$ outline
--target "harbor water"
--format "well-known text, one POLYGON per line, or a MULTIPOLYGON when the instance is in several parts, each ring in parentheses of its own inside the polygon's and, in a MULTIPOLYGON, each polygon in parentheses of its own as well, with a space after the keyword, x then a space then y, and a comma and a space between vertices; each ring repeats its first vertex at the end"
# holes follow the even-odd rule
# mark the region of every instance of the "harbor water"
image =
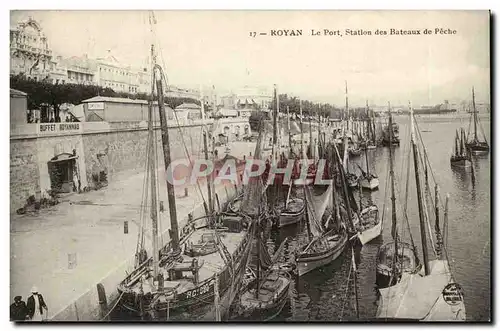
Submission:
MULTIPOLYGON (((443 207, 446 194, 450 195, 449 205, 448 254, 454 279, 463 288, 468 321, 486 321, 490 319, 490 295, 491 291, 490 276, 490 239, 491 235, 490 194, 490 165, 491 155, 474 156, 475 180, 473 184, 470 170, 460 171, 451 169, 449 159, 452 151, 456 128, 464 127, 467 131, 468 120, 442 116, 434 117, 417 117, 417 122, 430 162, 429 177, 433 176, 439 184, 443 207)), ((331 264, 294 279, 290 291, 290 299, 282 311, 273 321, 278 322, 288 321, 313 322, 370 320, 376 316, 377 306, 377 289, 375 283, 376 258, 379 247, 383 244, 391 241, 391 210, 389 184, 387 186, 389 162, 389 149, 385 146, 369 151, 370 167, 378 175, 380 182, 379 190, 372 192, 362 191, 362 203, 366 204, 370 200, 379 207, 379 215, 383 220, 383 234, 364 246, 356 249, 356 257, 358 277, 358 297, 359 313, 356 312, 355 298, 351 268, 351 252, 347 247, 343 254, 331 264)), ((396 176, 396 203, 398 211, 398 222, 402 221, 401 216, 404 203, 407 161, 403 162, 409 151, 409 118, 401 115, 393 117, 400 127, 400 146, 394 148, 394 168, 396 176)), ((285 238, 289 238, 281 262, 292 261, 298 245, 297 236, 303 231, 297 226, 293 225, 278 230, 272 228, 267 245, 272 254, 285 238)), ((414 240, 421 258, 421 245, 418 210, 416 199, 415 179, 412 160, 410 167, 407 213, 414 240)), ((365 158, 363 154, 351 160, 350 172, 359 171, 354 162, 365 168, 365 158)), ((486 139, 490 142, 490 118, 481 118, 486 139)), ((125 315, 115 312, 112 320, 128 320, 125 315)), ((361 198, 356 190, 355 195, 357 202, 361 198)), ((301 197, 301 192, 298 190, 294 193, 301 197)), ((231 316, 233 321, 238 320, 237 316, 231 316)))
MULTIPOLYGON (((443 207, 446 194, 450 195, 449 205, 448 254, 454 279, 463 287, 466 308, 467 320, 474 321, 486 321, 490 319, 490 298, 491 288, 490 277, 491 239, 490 165, 491 155, 474 156, 475 180, 473 184, 470 170, 455 170, 451 168, 449 159, 452 151, 456 128, 464 127, 466 131, 469 123, 467 118, 435 117, 423 117, 415 117, 430 160, 429 177, 434 176, 440 187, 440 194, 443 207)), ((294 281, 291 302, 275 320, 280 321, 341 321, 358 320, 356 312, 352 276, 348 279, 351 266, 351 253, 347 248, 341 257, 328 266, 313 271, 294 281)), ((368 151, 371 167, 378 174, 380 181, 379 190, 372 192, 363 192, 362 200, 365 204, 369 198, 377 205, 384 223, 382 235, 364 246, 356 254, 358 273, 359 320, 374 319, 377 309, 377 292, 375 281, 376 255, 381 244, 391 241, 391 215, 390 190, 386 197, 389 161, 389 148, 380 146, 377 149, 368 151)), ((400 128, 400 147, 395 147, 396 201, 398 212, 398 222, 401 222, 401 211, 405 202, 406 168, 407 162, 402 160, 408 155, 409 143, 409 120, 407 116, 394 116, 400 128)), ((408 200, 408 217, 413 237, 421 257, 421 244, 413 162, 411 160, 410 169, 408 200)), ((284 238, 291 237, 288 252, 294 254, 296 243, 294 237, 298 230, 293 227, 275 231, 271 236, 273 242, 269 244, 276 249, 284 238)), ((482 125, 487 141, 490 142, 490 118, 481 118, 482 125)), ((365 159, 362 155, 350 161, 365 167, 365 159)), ((359 202, 359 193, 355 192, 356 198, 359 202)))

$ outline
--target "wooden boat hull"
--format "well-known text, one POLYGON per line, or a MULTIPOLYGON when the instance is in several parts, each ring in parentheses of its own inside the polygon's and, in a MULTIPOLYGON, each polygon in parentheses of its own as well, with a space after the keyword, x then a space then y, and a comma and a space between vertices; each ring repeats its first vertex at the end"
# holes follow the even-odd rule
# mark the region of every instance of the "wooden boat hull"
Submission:
MULTIPOLYGON (((195 287, 176 294, 164 291, 153 295, 149 292, 145 294, 140 294, 132 290, 128 290, 127 283, 135 275, 141 276, 141 268, 138 268, 122 282, 118 289, 120 296, 119 306, 129 313, 130 317, 136 320, 160 320, 183 321, 215 321, 214 293, 215 281, 215 275, 201 282, 195 287), (144 314, 141 316, 141 309, 144 314)), ((243 279, 249 256, 251 242, 250 238, 250 232, 246 232, 233 255, 234 263, 234 274, 231 278, 231 272, 227 264, 217 274, 219 281, 220 313, 221 319, 225 319, 229 312, 229 308, 237 295, 243 283, 243 279)), ((150 270, 152 262, 150 257, 143 265, 146 270, 150 270)))
POLYGON ((301 221, 304 217, 305 205, 304 201, 301 198, 302 202, 302 208, 296 212, 286 211, 281 212, 280 216, 278 220, 278 228, 284 227, 286 226, 295 224, 301 221))
POLYGON ((450 159, 450 163, 452 167, 463 168, 468 168, 472 166, 471 162, 468 158, 464 157, 453 157, 453 155, 450 159))
POLYGON ((365 230, 361 232, 358 232, 358 237, 362 245, 364 245, 381 235, 382 229, 382 225, 383 224, 379 223, 378 224, 371 228, 365 230))
POLYGON ((379 179, 376 177, 372 177, 371 179, 363 178, 360 179, 360 184, 363 189, 373 190, 378 189, 379 185, 379 179))
POLYGON ((380 288, 384 288, 392 286, 396 284, 401 276, 403 272, 413 273, 417 272, 421 269, 421 265, 416 254, 411 245, 405 242, 398 242, 398 249, 400 260, 405 261, 402 270, 398 270, 396 271, 392 269, 392 261, 395 255, 394 248, 394 242, 388 243, 381 246, 377 255, 376 278, 376 285, 380 288))
POLYGON ((346 246, 347 240, 347 233, 343 233, 340 241, 335 245, 327 250, 313 254, 300 254, 297 259, 297 271, 299 276, 302 276, 316 269, 329 264, 335 260, 341 255, 344 250, 346 246))
POLYGON ((361 149, 350 149, 348 150, 349 156, 354 157, 360 156, 362 151, 361 149))
MULTIPOLYGON (((400 143, 399 138, 394 138, 394 140, 392 142, 392 146, 400 146, 400 143)), ((389 145, 389 141, 384 139, 383 141, 382 139, 382 145, 386 147, 390 146, 389 145)))
POLYGON ((484 154, 489 152, 489 146, 487 143, 478 141, 477 140, 473 140, 473 141, 466 144, 467 147, 472 153, 477 154, 484 154))
MULTIPOLYGON (((282 274, 278 277, 283 281, 284 285, 274 294, 277 296, 270 301, 264 301, 254 300, 253 304, 246 304, 240 303, 240 309, 241 313, 236 320, 241 321, 269 321, 279 315, 288 301, 289 297, 289 290, 291 282, 289 277, 282 274)), ((247 300, 251 293, 247 291, 241 297, 241 301, 247 300)))

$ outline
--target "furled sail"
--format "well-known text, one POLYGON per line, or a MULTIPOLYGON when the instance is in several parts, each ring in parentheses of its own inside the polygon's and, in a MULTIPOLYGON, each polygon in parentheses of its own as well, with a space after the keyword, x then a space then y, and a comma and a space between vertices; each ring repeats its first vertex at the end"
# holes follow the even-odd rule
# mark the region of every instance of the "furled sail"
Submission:
POLYGON ((267 270, 272 264, 272 259, 263 241, 256 238, 253 238, 252 249, 250 260, 249 263, 249 267, 253 269, 254 271, 257 270, 257 266, 260 264, 261 270, 267 270))
MULTIPOLYGON (((250 216, 255 216, 259 215, 259 208, 262 203, 261 198, 262 200, 263 195, 264 185, 261 176, 255 176, 248 179, 248 185, 246 191, 245 189, 241 210, 242 212, 250 216)), ((264 133, 263 130, 259 130, 259 134, 255 148, 254 159, 259 161, 261 158, 261 150, 263 138, 264 133)), ((263 128, 263 120, 259 124, 259 128, 263 128)), ((258 165, 253 165, 254 168, 258 165)))
POLYGON ((328 187, 328 188, 321 196, 317 197, 313 197, 312 190, 310 187, 306 186, 304 187, 307 206, 307 218, 309 222, 311 234, 315 237, 318 237, 325 233, 325 229, 322 223, 322 219, 327 207, 332 207, 332 203, 333 181, 328 187))
POLYGON ((415 274, 403 273, 402 277, 399 283, 393 286, 382 289, 379 289, 381 295, 380 302, 377 313, 377 318, 388 319, 405 319, 441 321, 465 321, 465 308, 461 291, 458 284, 455 284, 447 266, 447 262, 443 260, 430 261, 431 273, 427 276, 423 276, 419 274, 415 274))

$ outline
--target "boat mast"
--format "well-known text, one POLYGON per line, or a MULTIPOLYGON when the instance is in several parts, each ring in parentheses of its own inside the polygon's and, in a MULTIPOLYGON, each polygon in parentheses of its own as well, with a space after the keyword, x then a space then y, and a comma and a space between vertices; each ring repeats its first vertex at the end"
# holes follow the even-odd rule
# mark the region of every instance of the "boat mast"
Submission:
MULTIPOLYGON (((148 108, 148 132, 150 148, 149 159, 151 182, 151 208, 152 232, 153 266, 153 278, 156 280, 158 276, 159 262, 158 235, 158 222, 157 199, 156 176, 157 169, 156 168, 156 153, 154 141, 153 124, 153 111, 154 89, 154 82, 152 82, 152 87, 150 100, 148 108)), ((154 45, 151 45, 151 55, 153 66, 155 65, 154 45)), ((162 90, 158 89, 158 95, 162 94, 162 90)), ((153 76, 154 78, 154 72, 152 72, 153 76)))
MULTIPOLYGON (((208 135, 205 119, 204 99, 203 92, 202 88, 200 88, 201 109, 203 125, 204 128, 203 133, 204 155, 205 159, 207 160, 209 159, 208 152, 208 139, 207 135, 208 135)), ((212 215, 212 214, 214 210, 212 200, 212 177, 210 173, 207 179, 208 208, 208 215, 212 215)), ((211 217, 208 218, 211 220, 211 217)))
POLYGON ((274 88, 274 95, 276 103, 276 106, 273 112, 273 139, 272 152, 272 156, 275 162, 277 161, 277 153, 278 155, 277 148, 277 120, 279 104, 279 97, 277 93, 277 88, 275 83, 274 88))
POLYGON ((303 158, 304 154, 304 139, 303 124, 303 120, 302 105, 302 101, 300 98, 299 102, 300 118, 301 142, 301 153, 300 158, 303 158))
POLYGON ((349 114, 348 101, 348 97, 347 82, 345 81, 345 110, 347 114, 346 123, 346 127, 344 131, 344 147, 343 164, 346 174, 348 171, 348 148, 347 137, 347 133, 349 129, 349 114))
POLYGON ((348 94, 347 81, 345 81, 345 106, 347 119, 347 131, 349 131, 349 116, 348 99, 348 94))
MULTIPOLYGON (((318 109, 318 141, 317 139, 318 153, 321 148, 322 151, 321 142, 321 107, 322 109, 321 104, 318 109)), ((320 157, 318 154, 318 158, 320 157)), ((320 155, 322 154, 320 153, 319 153, 320 155)))
POLYGON ((411 138, 411 142, 413 150, 414 162, 415 174, 417 194, 418 207, 419 211, 420 227, 421 236, 425 275, 429 275, 430 271, 429 266, 428 254, 426 234, 425 228, 424 211, 422 204, 422 194, 420 186, 419 165, 418 150, 415 142, 414 125, 413 110, 410 105, 410 120, 411 138))
MULTIPOLYGON (((310 137, 309 146, 310 155, 309 155, 313 160, 314 158, 313 143, 312 126, 312 117, 310 113, 309 115, 309 133, 310 137)), ((311 107, 311 112, 313 112, 313 110, 311 107)))
POLYGON ((365 151, 366 166, 367 172, 367 178, 369 182, 370 180, 369 160, 368 155, 368 149, 366 146, 365 151))
POLYGON ((177 213, 175 201, 175 194, 174 187, 169 178, 173 178, 172 170, 170 166, 171 160, 169 138, 165 108, 163 91, 161 69, 157 64, 156 67, 160 74, 157 79, 158 102, 159 108, 159 113, 162 136, 162 142, 164 158, 164 164, 167 180, 167 189, 169 209, 171 228, 169 232, 171 239, 172 254, 175 260, 181 253, 179 240, 178 227, 177 213))
POLYGON ((472 100, 473 104, 474 120, 474 137, 475 141, 478 141, 477 132, 477 114, 475 102, 475 98, 474 87, 472 87, 472 100))
MULTIPOLYGON (((391 186, 391 193, 392 215, 392 229, 391 234, 393 238, 395 247, 395 252, 396 256, 395 261, 398 257, 398 247, 397 243, 398 239, 397 226, 396 200, 395 194, 394 171, 393 157, 392 144, 392 130, 389 130, 389 174, 391 186)), ((389 127, 392 127, 392 117, 390 105, 389 101, 388 103, 389 123, 389 127)))
POLYGON ((290 152, 289 157, 292 157, 293 153, 292 142, 292 138, 290 124, 290 119, 289 106, 287 106, 287 126, 288 132, 289 154, 290 152))
POLYGON ((256 300, 257 299, 259 298, 260 282, 260 272, 261 274, 260 265, 261 260, 260 247, 260 243, 261 245, 260 238, 260 210, 259 212, 259 216, 257 226, 257 244, 256 242, 257 250, 257 264, 256 279, 257 285, 255 293, 256 300))

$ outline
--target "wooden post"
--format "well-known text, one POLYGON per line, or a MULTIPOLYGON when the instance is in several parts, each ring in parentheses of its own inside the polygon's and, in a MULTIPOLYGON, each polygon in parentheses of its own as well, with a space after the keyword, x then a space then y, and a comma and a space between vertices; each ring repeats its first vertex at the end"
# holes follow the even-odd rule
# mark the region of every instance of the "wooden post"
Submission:
POLYGON ((444 216, 443 227, 443 240, 445 248, 447 248, 448 232, 448 214, 449 198, 449 194, 446 195, 445 206, 444 216))
POLYGON ((107 300, 104 285, 103 287, 102 283, 98 283, 97 286, 98 299, 100 310, 100 320, 109 320, 109 317, 107 316, 108 312, 107 300))
POLYGON ((214 292, 214 296, 215 316, 215 320, 218 322, 222 321, 221 320, 220 303, 219 290, 219 275, 217 274, 215 274, 214 292))
POLYGON ((355 306, 357 319, 359 320, 359 305, 358 298, 357 279, 357 269, 356 265, 355 256, 354 250, 352 244, 351 245, 352 259, 354 279, 355 299, 355 306))

